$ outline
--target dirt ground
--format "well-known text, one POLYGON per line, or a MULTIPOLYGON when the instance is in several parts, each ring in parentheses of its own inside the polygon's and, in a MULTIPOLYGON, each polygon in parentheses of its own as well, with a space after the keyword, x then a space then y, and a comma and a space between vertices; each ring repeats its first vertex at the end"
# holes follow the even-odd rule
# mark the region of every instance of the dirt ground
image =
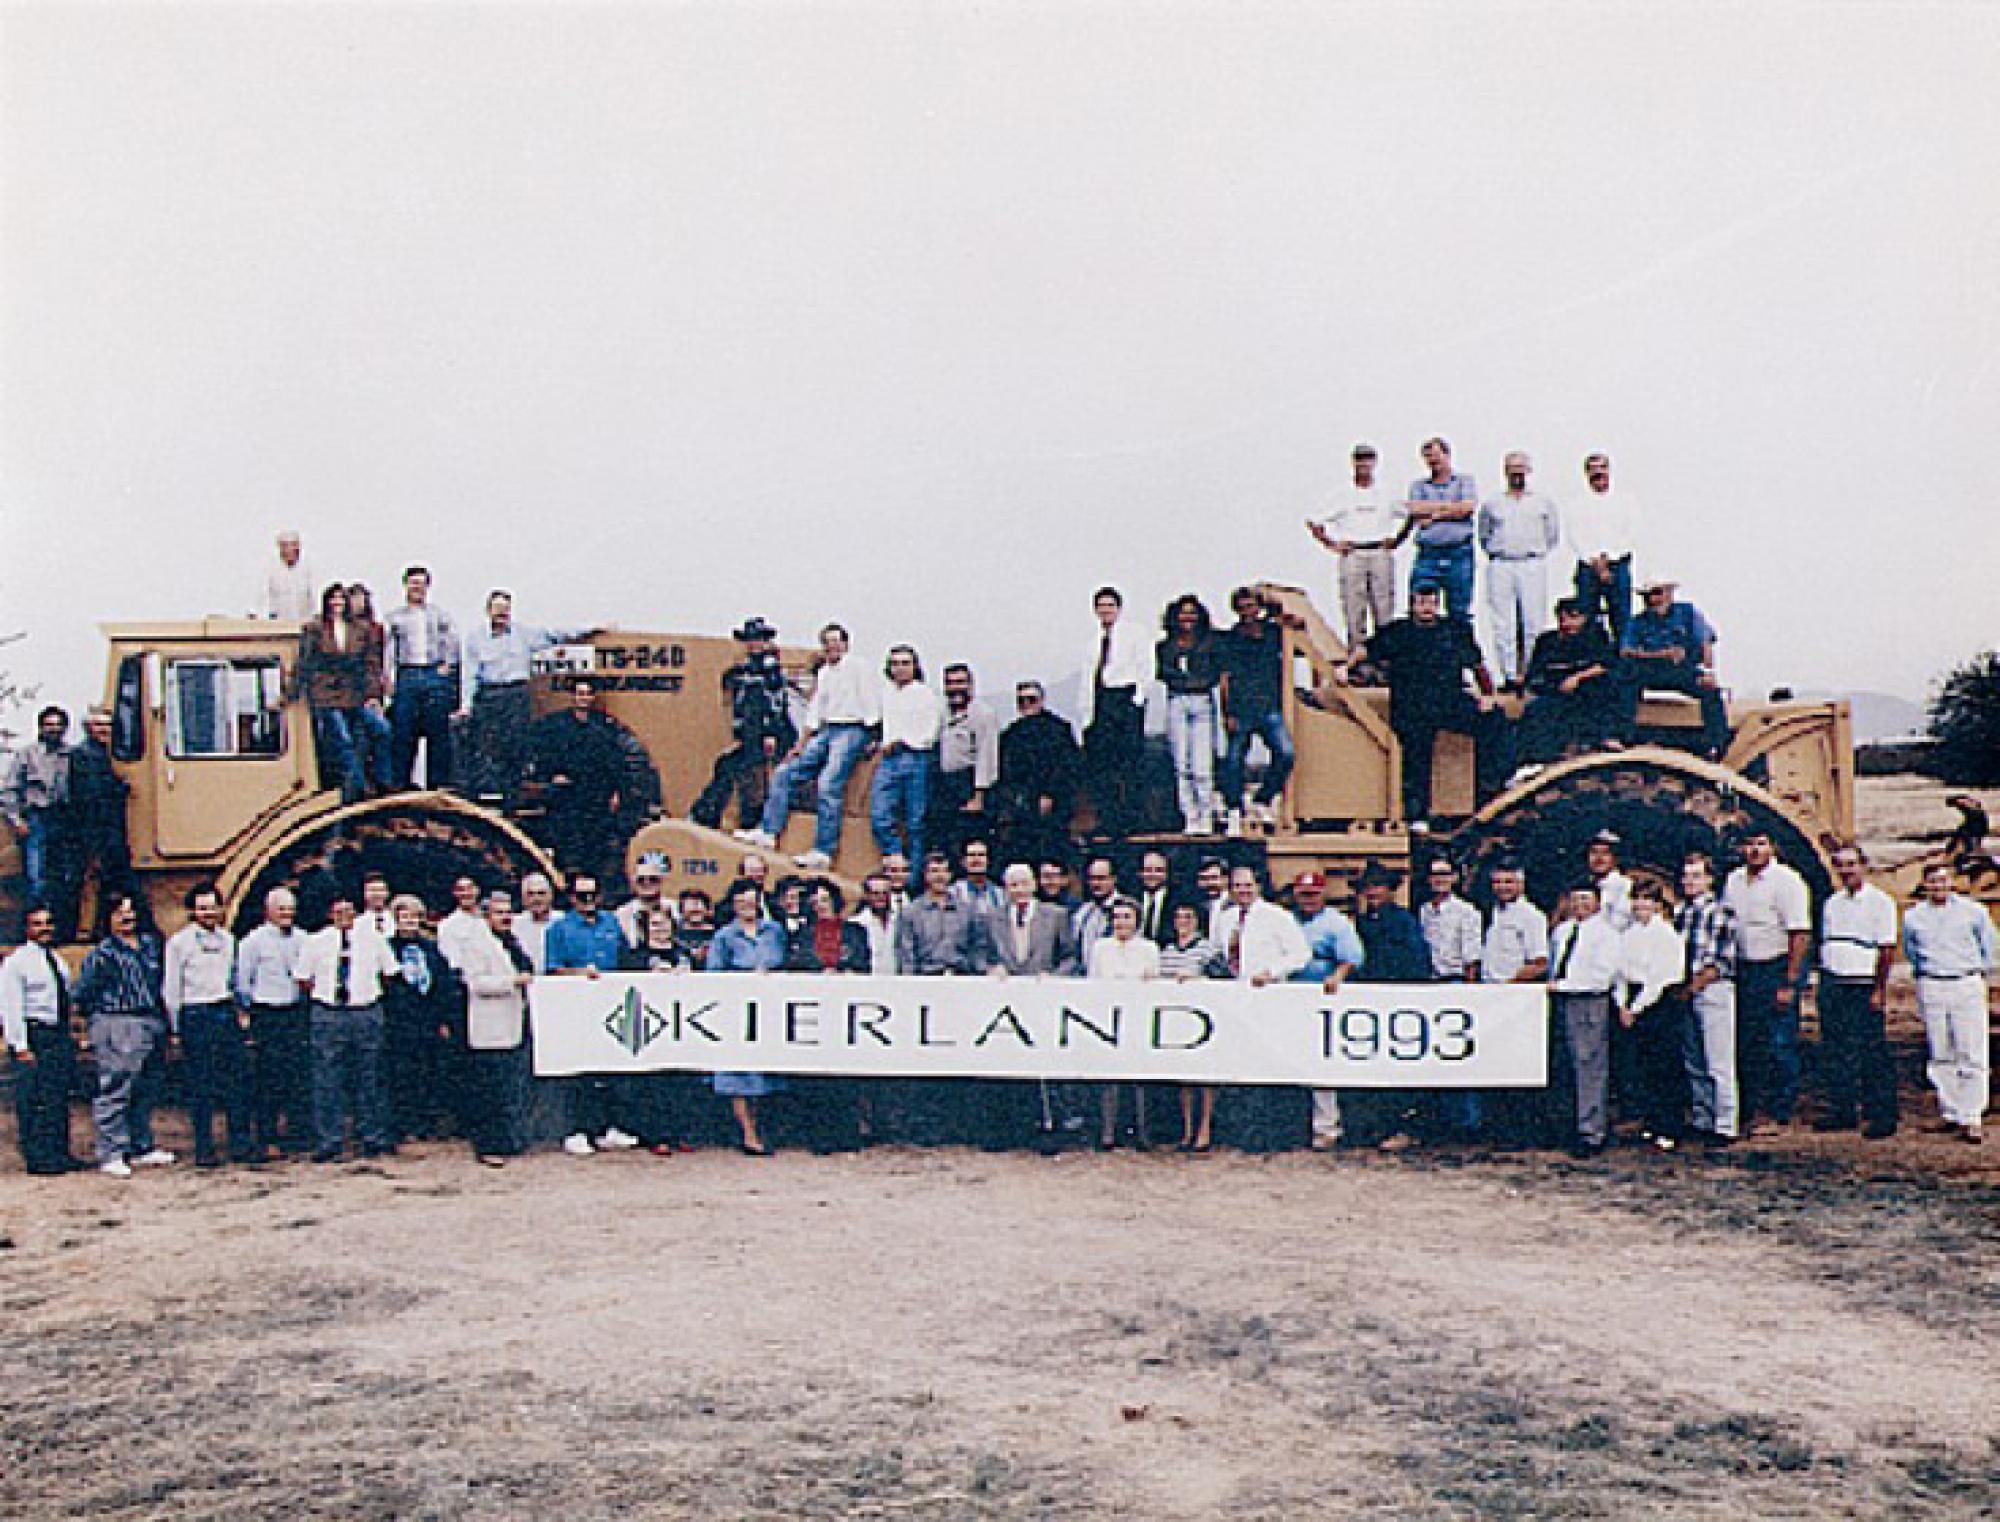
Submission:
POLYGON ((1007 1155, 887 1148, 847 1157, 539 1153, 492 1172, 445 1143, 369 1164, 31 1180, 0 1132, 0 1516, 11 1518, 1382 1518, 1973 1518, 2000 1515, 2000 1155, 1925 1133, 1912 1026, 1899 1019, 1909 1126, 1888 1143, 1797 1132, 1711 1156, 1622 1147, 1589 1164, 1546 1153, 1007 1155))

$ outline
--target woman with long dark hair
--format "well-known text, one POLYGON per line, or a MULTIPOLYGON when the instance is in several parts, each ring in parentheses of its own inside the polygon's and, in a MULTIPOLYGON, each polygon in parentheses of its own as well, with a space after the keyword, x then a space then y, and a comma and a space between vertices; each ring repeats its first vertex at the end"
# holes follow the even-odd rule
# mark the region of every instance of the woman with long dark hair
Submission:
POLYGON ((380 711, 380 664, 369 664, 366 630, 351 619, 349 593, 337 582, 323 590, 318 616, 304 626, 294 683, 310 707, 321 760, 322 781, 340 787, 345 801, 352 802, 368 793, 371 782, 369 761, 379 743, 386 746, 389 728, 380 711))
POLYGON ((1221 679, 1219 648, 1209 612, 1199 597, 1189 592, 1174 599, 1163 614, 1163 636, 1156 646, 1156 674, 1167 692, 1167 731, 1175 767, 1178 801, 1187 832, 1197 836, 1212 832, 1217 812, 1214 779, 1218 740, 1217 689, 1221 679))

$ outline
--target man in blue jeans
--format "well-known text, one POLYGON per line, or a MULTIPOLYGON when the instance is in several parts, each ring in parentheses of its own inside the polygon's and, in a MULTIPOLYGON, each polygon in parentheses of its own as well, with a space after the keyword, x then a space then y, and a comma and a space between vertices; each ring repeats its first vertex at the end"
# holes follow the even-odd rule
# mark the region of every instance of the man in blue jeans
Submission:
POLYGON ((418 742, 425 744, 425 785, 435 789, 450 785, 452 770, 451 717, 459 705, 461 658, 460 636, 449 613, 428 603, 432 577, 424 566, 410 566, 403 574, 406 602, 386 618, 388 663, 394 678, 391 708, 392 768, 397 788, 412 786, 418 742))
POLYGON ((1418 546, 1411 574, 1411 586, 1432 585, 1442 589, 1448 617, 1469 626, 1472 622, 1475 575, 1475 541, 1478 492, 1474 478, 1453 471, 1450 444, 1435 436, 1423 445, 1420 452, 1428 474, 1412 484, 1406 505, 1408 517, 1397 543, 1414 531, 1418 546))
POLYGON ((1714 657, 1715 631, 1695 606, 1675 599, 1676 584, 1668 578, 1652 577, 1642 587, 1643 608, 1628 624, 1620 646, 1618 668, 1618 732, 1622 743, 1631 744, 1636 737, 1637 708, 1645 691, 1672 691, 1698 698, 1703 722, 1702 755, 1718 761, 1728 747, 1730 732, 1726 707, 1716 675, 1714 657))
POLYGON ((1252 587, 1238 587, 1230 596, 1237 623, 1222 636, 1220 700, 1227 741, 1219 783, 1232 833, 1239 833, 1244 815, 1267 830, 1276 825, 1275 805, 1292 771, 1296 752, 1283 716, 1284 685, 1287 679, 1284 636, 1258 592, 1252 587), (1254 799, 1246 799, 1245 765, 1251 740, 1262 739, 1270 760, 1254 799))
POLYGON ((838 845, 846 784, 852 770, 873 745, 871 733, 881 722, 880 688, 875 676, 849 657, 850 639, 844 626, 829 623, 820 633, 821 659, 801 739, 776 770, 759 826, 734 832, 737 838, 764 849, 774 849, 791 809, 795 789, 817 781, 816 824, 813 848, 799 856, 798 863, 804 870, 827 870, 838 845))

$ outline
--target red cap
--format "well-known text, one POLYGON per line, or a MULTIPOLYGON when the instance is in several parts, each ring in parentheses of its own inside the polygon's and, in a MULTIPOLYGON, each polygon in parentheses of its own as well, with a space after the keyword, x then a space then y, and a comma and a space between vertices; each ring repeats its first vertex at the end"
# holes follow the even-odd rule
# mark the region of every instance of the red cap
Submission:
POLYGON ((1293 885, 1294 889, 1307 888, 1325 889, 1327 885, 1325 877, 1317 871, 1308 871, 1299 875, 1294 881, 1293 885))

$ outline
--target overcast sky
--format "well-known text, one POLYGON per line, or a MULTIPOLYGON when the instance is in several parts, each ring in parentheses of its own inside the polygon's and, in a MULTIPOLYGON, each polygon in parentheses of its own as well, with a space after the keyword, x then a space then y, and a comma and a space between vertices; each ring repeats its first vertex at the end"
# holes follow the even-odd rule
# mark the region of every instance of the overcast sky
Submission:
POLYGON ((1676 572, 1721 630, 1724 678, 1746 693, 1778 683, 1921 694, 1930 677, 1996 636, 1995 425, 2000 422, 2000 14, 1987 5, 651 5, 147 4, 0 8, 0 625, 28 632, 5 660, 52 697, 83 702, 102 685, 98 620, 245 609, 276 528, 300 526, 315 568, 388 586, 405 560, 432 563, 441 600, 469 617, 489 585, 511 585, 526 620, 717 632, 762 611, 793 640, 840 616, 870 655, 894 638, 977 662, 984 686, 1080 666, 1092 586, 1113 579, 1148 618, 1168 594, 1261 576, 1306 583, 1330 610, 1331 563, 1300 528, 1365 436, 1398 482, 1416 474, 1419 440, 1441 432, 1484 486, 1519 446, 1559 498, 1578 488, 1581 455, 1603 447, 1648 508, 1647 563, 1676 572))

